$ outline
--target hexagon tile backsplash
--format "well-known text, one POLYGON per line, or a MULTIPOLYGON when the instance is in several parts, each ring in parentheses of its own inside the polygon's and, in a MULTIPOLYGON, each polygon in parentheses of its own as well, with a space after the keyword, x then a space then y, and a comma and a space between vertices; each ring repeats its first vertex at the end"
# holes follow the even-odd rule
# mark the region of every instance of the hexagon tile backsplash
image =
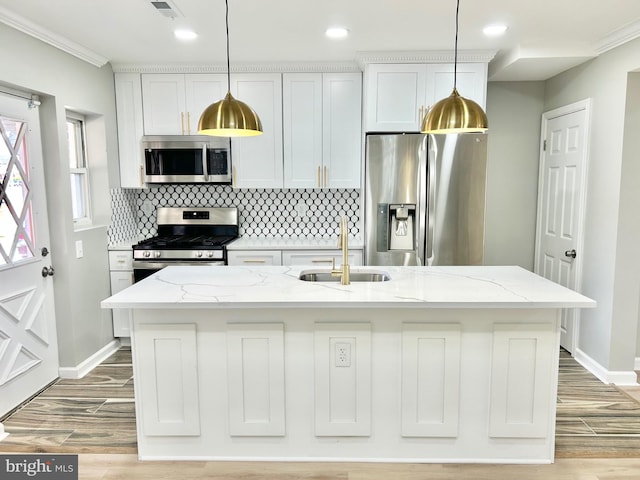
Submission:
POLYGON ((326 238, 337 236, 340 215, 348 216, 351 236, 360 236, 360 191, 355 189, 236 189, 223 185, 164 185, 156 188, 144 189, 111 189, 112 222, 108 232, 110 245, 126 241, 147 238, 156 234, 156 207, 210 207, 237 206, 240 214, 240 236, 269 238, 280 237, 289 238, 312 237, 326 238))

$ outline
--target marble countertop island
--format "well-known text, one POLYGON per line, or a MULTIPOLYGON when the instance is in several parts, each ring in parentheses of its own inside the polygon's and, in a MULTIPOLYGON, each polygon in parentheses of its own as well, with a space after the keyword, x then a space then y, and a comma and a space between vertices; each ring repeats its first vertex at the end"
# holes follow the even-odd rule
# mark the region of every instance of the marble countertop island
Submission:
POLYGON ((254 267, 178 266, 166 268, 103 301, 102 306, 108 308, 181 308, 236 307, 241 305, 245 308, 282 307, 309 307, 368 308, 380 306, 431 308, 534 308, 595 307, 595 302, 590 299, 519 267, 509 266, 398 267, 352 267, 351 272, 368 271, 385 271, 392 279, 384 282, 353 282, 345 287, 338 282, 307 282, 299 280, 299 274, 304 271, 319 271, 311 267, 262 266, 254 267))
POLYGON ((351 272, 384 270, 392 279, 382 282, 304 282, 298 276, 313 267, 176 266, 166 268, 101 302, 103 307, 127 309, 129 316, 134 374, 138 456, 144 460, 371 461, 457 463, 550 463, 554 460, 555 416, 561 321, 567 308, 595 307, 594 301, 519 267, 353 267, 351 272))

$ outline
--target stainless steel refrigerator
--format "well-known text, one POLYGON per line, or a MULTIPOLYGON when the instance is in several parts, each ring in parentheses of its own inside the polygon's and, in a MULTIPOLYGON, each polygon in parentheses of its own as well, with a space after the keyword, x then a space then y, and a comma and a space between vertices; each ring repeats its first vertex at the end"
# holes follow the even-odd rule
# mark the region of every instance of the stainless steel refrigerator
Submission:
POLYGON ((485 205, 487 136, 482 134, 432 135, 415 133, 395 134, 368 134, 366 138, 365 173, 365 231, 365 265, 483 265, 484 247, 484 217, 485 205))

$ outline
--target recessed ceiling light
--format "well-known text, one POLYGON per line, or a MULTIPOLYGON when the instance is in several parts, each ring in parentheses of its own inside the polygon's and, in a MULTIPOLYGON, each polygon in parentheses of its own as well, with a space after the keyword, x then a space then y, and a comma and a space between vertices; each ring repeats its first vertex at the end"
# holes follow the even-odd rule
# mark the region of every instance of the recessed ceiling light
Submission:
POLYGON ((346 28, 340 27, 329 27, 325 32, 325 33, 327 37, 336 39, 341 38, 348 36, 348 31, 346 28))
POLYGON ((191 30, 183 29, 179 29, 174 31, 174 34, 177 39, 184 40, 192 40, 196 38, 197 34, 191 30))
POLYGON ((507 29, 506 25, 499 24, 496 24, 487 26, 483 29, 483 33, 488 36, 497 36, 501 35, 505 33, 507 29))

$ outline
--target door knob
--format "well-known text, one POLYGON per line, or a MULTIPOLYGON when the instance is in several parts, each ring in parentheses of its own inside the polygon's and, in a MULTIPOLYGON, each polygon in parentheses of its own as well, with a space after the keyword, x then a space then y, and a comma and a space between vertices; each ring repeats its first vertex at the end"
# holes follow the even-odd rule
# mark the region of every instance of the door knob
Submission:
POLYGON ((576 258, 576 256, 577 254, 575 249, 570 249, 572 250, 568 250, 564 253, 566 257, 576 258))
POLYGON ((42 257, 46 257, 49 253, 48 249, 46 248, 48 247, 44 247, 41 249, 41 253, 42 257))
POLYGON ((42 276, 46 278, 48 276, 53 276, 55 272, 53 267, 52 266, 46 267, 45 265, 42 270, 42 276))

